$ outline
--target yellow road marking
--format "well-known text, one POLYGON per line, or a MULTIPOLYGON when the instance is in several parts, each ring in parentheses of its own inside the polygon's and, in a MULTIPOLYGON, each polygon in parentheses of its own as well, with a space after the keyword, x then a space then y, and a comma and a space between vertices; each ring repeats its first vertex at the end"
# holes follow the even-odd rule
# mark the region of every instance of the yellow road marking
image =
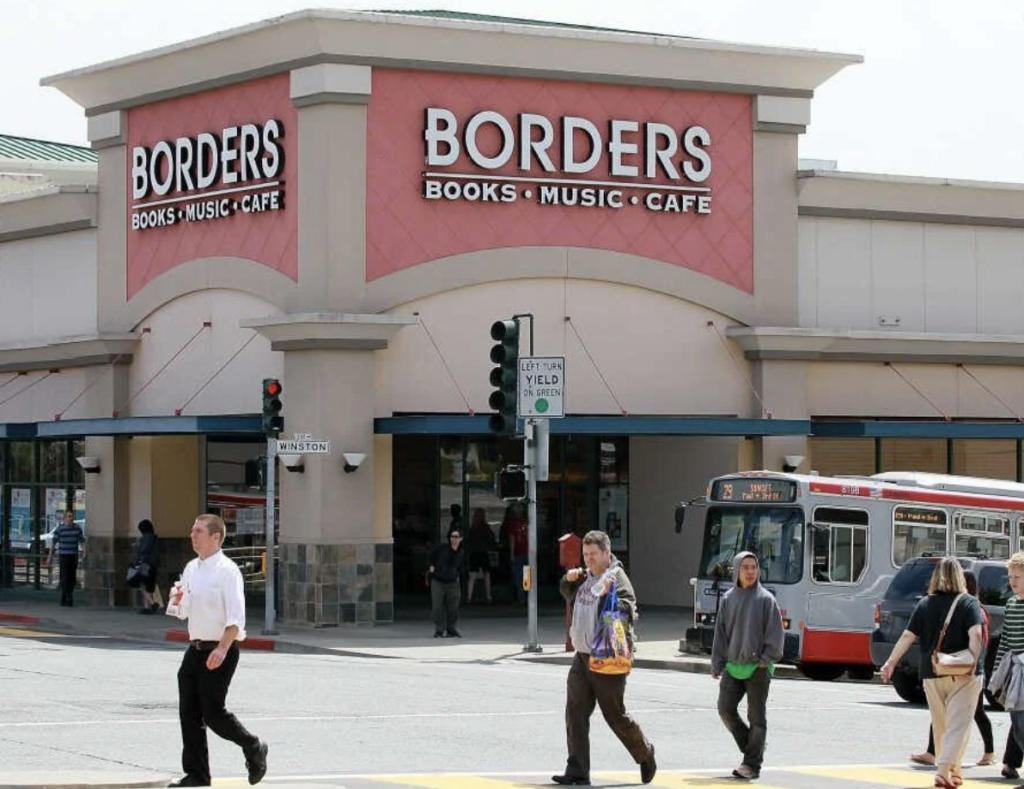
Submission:
MULTIPOLYGON (((729 775, 716 775, 670 772, 663 772, 659 771, 650 785, 675 789, 734 789, 748 783, 737 779, 729 775)), ((635 772, 599 773, 600 778, 610 780, 616 783, 640 783, 639 766, 635 772)), ((749 785, 755 786, 759 789, 788 789, 785 787, 767 784, 759 780, 749 785)))
POLYGON ((439 774, 435 775, 413 774, 396 774, 394 775, 375 775, 369 778, 376 782, 396 783, 402 785, 421 787, 425 789, 508 789, 512 787, 537 787, 536 783, 509 781, 463 774, 439 774))
POLYGON ((35 631, 18 628, 0 626, 0 635, 6 635, 20 637, 47 638, 48 637, 62 637, 63 634, 58 633, 35 631))
MULTIPOLYGON (((792 768, 790 772, 831 777, 867 783, 906 787, 934 787, 934 770, 929 770, 866 767, 822 768, 809 767, 801 768, 792 768)), ((963 789, 981 789, 989 784, 990 776, 977 776, 978 780, 974 780, 968 773, 962 785, 963 789)))

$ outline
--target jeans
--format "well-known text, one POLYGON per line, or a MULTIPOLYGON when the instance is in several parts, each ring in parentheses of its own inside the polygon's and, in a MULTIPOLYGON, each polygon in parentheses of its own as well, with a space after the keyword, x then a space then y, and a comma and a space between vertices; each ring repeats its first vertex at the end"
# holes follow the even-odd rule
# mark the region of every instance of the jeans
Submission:
POLYGON ((763 762, 767 731, 766 708, 770 682, 770 674, 766 669, 758 668, 750 678, 745 680, 738 680, 726 671, 721 673, 718 703, 718 712, 723 722, 733 737, 738 747, 743 754, 743 764, 759 772, 763 762), (738 714, 738 705, 745 695, 747 699, 747 715, 749 724, 743 721, 738 714))

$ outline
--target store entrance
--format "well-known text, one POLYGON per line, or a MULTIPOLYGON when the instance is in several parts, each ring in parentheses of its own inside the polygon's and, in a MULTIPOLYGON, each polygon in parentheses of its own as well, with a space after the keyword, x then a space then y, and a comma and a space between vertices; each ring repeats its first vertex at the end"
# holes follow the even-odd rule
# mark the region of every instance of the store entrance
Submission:
MULTIPOLYGON (((427 573, 430 551, 444 541, 453 523, 463 531, 467 570, 476 570, 472 599, 466 586, 463 591, 464 613, 471 613, 479 605, 481 614, 492 611, 498 616, 523 604, 519 583, 522 564, 516 554, 518 524, 527 520, 525 503, 501 501, 494 493, 494 475, 503 465, 523 463, 523 441, 503 436, 457 436, 399 435, 394 438, 393 511, 395 611, 400 615, 429 609, 430 599, 427 573), (492 605, 487 607, 486 576, 490 579, 492 605)), ((628 560, 628 437, 551 436, 549 481, 538 483, 537 522, 537 586, 540 605, 558 612, 563 604, 556 588, 562 571, 558 563, 558 537, 569 532, 581 535, 592 529, 607 529, 613 538, 613 549, 622 560, 628 560)))

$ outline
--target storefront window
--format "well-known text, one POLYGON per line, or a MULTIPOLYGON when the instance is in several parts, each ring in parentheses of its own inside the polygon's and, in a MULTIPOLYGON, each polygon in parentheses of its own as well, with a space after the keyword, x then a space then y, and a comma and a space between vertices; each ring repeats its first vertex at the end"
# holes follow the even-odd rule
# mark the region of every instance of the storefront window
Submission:
POLYGON ((34 480, 34 444, 30 442, 10 442, 10 475, 7 481, 14 482, 30 482, 34 480))
POLYGON ((953 473, 960 475, 1008 480, 1015 480, 1017 472, 1016 462, 1017 442, 1013 439, 956 439, 953 443, 953 473))
POLYGON ((881 443, 881 471, 915 471, 944 474, 949 472, 947 460, 947 439, 907 438, 882 438, 881 443))
MULTIPOLYGON (((266 443, 262 440, 231 440, 210 438, 207 442, 207 494, 206 511, 220 516, 225 520, 226 532, 225 544, 227 548, 260 547, 265 546, 266 514, 266 443)), ((241 556, 232 556, 238 561, 247 559, 241 556)))
POLYGON ((852 475, 870 475, 875 473, 875 439, 869 438, 810 438, 808 442, 809 452, 809 467, 823 476, 852 475))
POLYGON ((435 466, 438 456, 438 438, 431 435, 400 435, 393 438, 393 500, 392 505, 394 552, 394 582, 396 602, 403 596, 416 595, 423 598, 427 592, 426 577, 429 551, 435 540, 438 528, 436 519, 437 505, 435 466))
POLYGON ((598 447, 599 470, 598 507, 598 528, 609 534, 612 550, 620 554, 628 551, 628 495, 629 485, 628 438, 624 437, 599 438, 598 447))
POLYGON ((68 441, 44 441, 39 443, 40 457, 40 481, 49 483, 56 482, 66 482, 69 476, 68 461, 68 441))

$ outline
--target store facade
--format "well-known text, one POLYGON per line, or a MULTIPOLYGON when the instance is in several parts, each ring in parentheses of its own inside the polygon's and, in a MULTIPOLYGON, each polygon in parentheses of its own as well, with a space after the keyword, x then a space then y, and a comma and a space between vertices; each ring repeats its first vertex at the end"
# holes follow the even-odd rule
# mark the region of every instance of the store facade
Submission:
MULTIPOLYGON (((124 602, 119 580, 137 518, 152 517, 168 538, 183 538, 196 511, 223 506, 237 547, 258 549, 260 484, 259 381, 281 378, 286 430, 332 440, 332 455, 305 457, 303 474, 280 471, 280 613, 286 620, 323 625, 391 621, 399 607, 423 596, 424 556, 460 505, 467 523, 479 509, 497 537, 510 512, 492 493, 493 470, 521 458, 522 442, 487 432, 489 325, 517 313, 532 313, 537 354, 566 356, 568 417, 553 424, 551 477, 539 492, 539 577, 543 595, 554 586, 554 543, 561 533, 607 527, 647 603, 685 605, 699 550, 699 528, 674 534, 672 505, 702 493, 709 477, 740 468, 781 468, 786 454, 806 457, 803 467, 859 473, 897 461, 919 466, 939 442, 948 469, 991 454, 989 445, 950 442, 1003 440, 1018 476, 1021 431, 999 401, 967 392, 970 372, 1012 409, 1024 410, 1012 301, 982 303, 1024 244, 1024 209, 1012 190, 877 180, 831 172, 798 172, 797 138, 809 122, 813 90, 856 57, 664 37, 465 18, 344 12, 305 12, 46 80, 86 108, 91 144, 99 152, 98 189, 82 194, 61 190, 0 205, 0 254, 32 284, 0 322, 0 369, 60 373, 2 407, 0 422, 26 425, 33 438, 75 439, 104 469, 83 479, 90 534, 95 600, 124 602), (946 289, 963 284, 968 252, 978 299, 969 310, 946 289), (62 329, 27 321, 45 303, 62 329), (341 452, 367 455, 357 472, 344 472, 341 452), (991 231, 989 248, 972 244, 991 231)), ((505 556, 495 557, 495 579, 511 597, 505 556)))

